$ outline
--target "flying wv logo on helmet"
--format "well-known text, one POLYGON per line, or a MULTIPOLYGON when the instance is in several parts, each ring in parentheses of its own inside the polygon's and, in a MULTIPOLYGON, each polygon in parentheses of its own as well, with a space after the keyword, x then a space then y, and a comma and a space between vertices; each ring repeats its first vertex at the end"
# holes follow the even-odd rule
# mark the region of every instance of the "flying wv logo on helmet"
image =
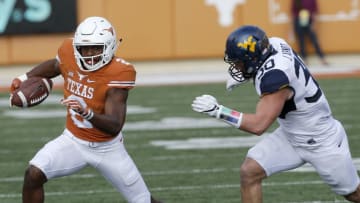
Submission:
POLYGON ((249 25, 243 26, 232 32, 228 37, 226 43, 225 55, 224 59, 230 66, 228 70, 229 73, 232 78, 240 83, 242 83, 254 77, 257 71, 265 61, 274 51, 264 31, 258 27, 249 25))
POLYGON ((244 43, 240 42, 237 45, 237 46, 245 49, 249 51, 254 53, 255 51, 256 45, 256 41, 253 41, 253 36, 249 36, 246 41, 242 42, 244 43))

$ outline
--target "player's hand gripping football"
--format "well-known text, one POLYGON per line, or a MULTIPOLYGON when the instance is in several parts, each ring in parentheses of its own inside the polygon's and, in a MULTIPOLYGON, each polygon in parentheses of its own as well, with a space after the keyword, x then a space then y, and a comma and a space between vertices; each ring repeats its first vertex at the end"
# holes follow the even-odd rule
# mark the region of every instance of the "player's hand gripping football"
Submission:
POLYGON ((13 79, 10 87, 10 91, 11 93, 15 91, 15 90, 19 88, 22 82, 28 79, 27 75, 25 74, 22 75, 17 77, 13 79))
POLYGON ((210 95, 201 95, 203 96, 196 97, 193 101, 192 105, 191 105, 193 110, 197 112, 203 113, 208 115, 212 117, 218 117, 219 110, 220 106, 217 101, 216 98, 210 95))
POLYGON ((72 95, 67 98, 62 100, 61 99, 61 104, 65 105, 66 106, 80 115, 84 118, 84 119, 89 120, 95 115, 90 107, 89 109, 86 103, 83 99, 83 98, 75 96, 76 95, 72 95))

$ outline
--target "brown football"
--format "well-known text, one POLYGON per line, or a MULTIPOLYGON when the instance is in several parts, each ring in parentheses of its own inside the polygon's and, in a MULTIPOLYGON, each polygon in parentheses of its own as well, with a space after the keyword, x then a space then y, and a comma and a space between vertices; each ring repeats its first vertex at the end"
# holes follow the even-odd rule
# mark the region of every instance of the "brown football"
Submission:
POLYGON ((10 100, 10 105, 24 108, 29 107, 35 106, 43 102, 49 95, 52 89, 53 83, 51 79, 39 77, 31 77, 21 83, 20 87, 13 92, 11 93, 10 100))

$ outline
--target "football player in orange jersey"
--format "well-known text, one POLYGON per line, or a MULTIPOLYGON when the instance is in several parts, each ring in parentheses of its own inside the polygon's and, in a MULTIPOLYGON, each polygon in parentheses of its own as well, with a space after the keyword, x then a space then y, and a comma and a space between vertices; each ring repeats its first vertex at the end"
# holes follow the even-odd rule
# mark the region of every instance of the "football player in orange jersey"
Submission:
POLYGON ((89 17, 79 24, 75 33, 74 38, 65 40, 59 49, 56 58, 48 60, 38 65, 25 74, 14 79, 11 85, 11 91, 17 89, 22 82, 28 78, 36 76, 51 78, 61 75, 64 80, 64 99, 60 102, 67 107, 66 127, 62 134, 48 143, 30 160, 29 165, 25 173, 22 198, 24 203, 37 203, 44 202, 44 190, 43 186, 48 180, 73 174, 87 166, 92 166, 102 174, 125 198, 128 202, 145 203, 159 202, 152 197, 138 169, 124 147, 123 138, 121 131, 125 121, 126 114, 128 91, 135 86, 136 71, 132 65, 120 58, 114 56, 118 43, 114 27, 105 19, 101 17, 89 17))

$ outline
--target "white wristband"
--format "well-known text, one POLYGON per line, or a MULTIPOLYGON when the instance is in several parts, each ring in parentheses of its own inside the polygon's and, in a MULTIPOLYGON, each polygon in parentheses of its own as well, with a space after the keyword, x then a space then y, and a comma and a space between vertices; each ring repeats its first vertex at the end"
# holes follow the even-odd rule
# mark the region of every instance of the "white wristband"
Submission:
POLYGON ((222 120, 231 125, 237 128, 240 128, 242 122, 243 114, 242 112, 239 112, 231 109, 221 105, 220 104, 218 112, 216 116, 216 118, 222 120))
POLYGON ((91 120, 93 118, 94 114, 93 110, 91 109, 87 109, 86 113, 81 114, 82 117, 87 120, 91 120))
POLYGON ((23 74, 17 77, 21 82, 22 82, 28 79, 28 77, 26 73, 24 74, 23 74))

